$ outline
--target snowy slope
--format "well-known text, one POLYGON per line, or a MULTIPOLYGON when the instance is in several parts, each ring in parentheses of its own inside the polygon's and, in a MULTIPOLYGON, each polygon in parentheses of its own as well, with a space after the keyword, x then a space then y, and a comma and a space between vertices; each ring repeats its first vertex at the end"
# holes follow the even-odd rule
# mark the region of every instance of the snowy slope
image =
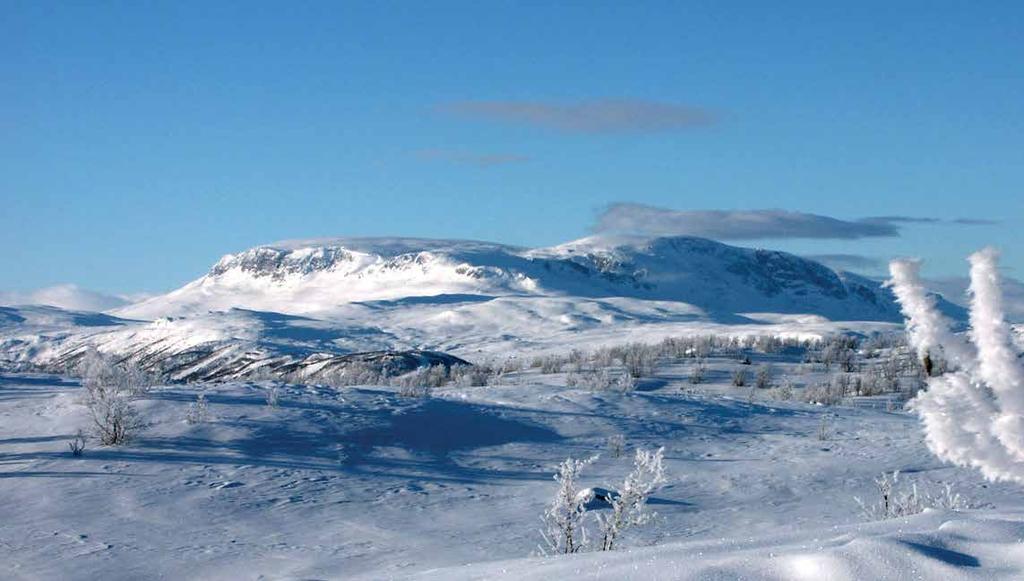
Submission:
MULTIPOLYGON (((439 389, 432 398, 406 398, 387 388, 281 385, 279 407, 266 406, 267 383, 192 384, 157 388, 136 403, 149 426, 125 447, 100 447, 92 440, 82 458, 69 456, 66 441, 89 423, 77 383, 53 376, 0 374, 0 579, 34 579, 433 579, 1019 579, 1024 572, 1022 508, 1017 485, 986 483, 975 471, 945 466, 927 452, 914 416, 877 409, 833 408, 728 395, 728 376, 735 360, 712 360, 706 393, 685 393, 685 369, 665 368, 633 395, 566 389, 563 378, 530 374, 509 377, 503 386, 439 389), (665 446, 669 482, 653 496, 649 506, 661 516, 649 527, 629 532, 615 554, 589 553, 557 559, 528 559, 540 542, 540 516, 555 491, 552 470, 563 458, 603 454, 581 477, 582 485, 612 487, 629 469, 630 461, 610 454, 605 437, 622 433, 629 448, 665 446), (853 497, 872 498, 874 477, 898 468, 923 488, 949 483, 981 508, 959 514, 938 513, 866 524, 853 497), (192 426, 184 421, 187 408, 201 390, 209 400, 209 420, 192 426), (834 434, 825 442, 815 436, 825 416, 834 434)), ((802 383, 815 381, 791 365, 785 368, 802 383)))
POLYGON ((89 347, 129 358, 176 379, 231 378, 260 367, 291 369, 302 361, 363 351, 420 350, 448 352, 469 360, 637 340, 654 341, 666 336, 696 334, 818 336, 839 332, 867 332, 898 329, 901 318, 888 290, 877 282, 847 273, 837 273, 818 263, 786 253, 740 248, 694 237, 650 238, 593 237, 550 248, 526 249, 473 241, 355 238, 282 242, 223 257, 205 276, 170 293, 101 314, 78 313, 49 307, 5 308, 0 315, 0 360, 19 368, 34 364, 50 370, 64 369, 89 347))
POLYGON ((842 275, 816 262, 787 253, 734 247, 704 239, 683 237, 645 239, 594 237, 559 246, 532 250, 480 242, 409 239, 338 239, 284 242, 225 256, 203 277, 176 291, 113 311, 121 317, 149 319, 193 314, 235 307, 294 314, 329 313, 344 304, 426 297, 448 302, 506 296, 533 296, 595 298, 619 297, 678 302, 692 305, 711 317, 742 312, 762 312, 815 314, 834 320, 897 321, 900 316, 888 293, 866 279, 842 275))

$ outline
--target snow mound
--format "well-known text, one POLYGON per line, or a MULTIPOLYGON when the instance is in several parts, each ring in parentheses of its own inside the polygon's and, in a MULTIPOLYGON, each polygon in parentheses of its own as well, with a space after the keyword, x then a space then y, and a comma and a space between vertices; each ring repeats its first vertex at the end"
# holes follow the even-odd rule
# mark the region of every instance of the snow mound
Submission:
POLYGON ((434 570, 418 575, 416 579, 528 579, 689 580, 839 581, 923 579, 963 580, 978 579, 1020 579, 1024 572, 1024 551, 1020 550, 1024 532, 1024 513, 996 514, 985 512, 955 513, 930 510, 913 517, 867 524, 837 527, 824 531, 808 531, 755 539, 734 539, 683 543, 622 551, 495 562, 434 570))

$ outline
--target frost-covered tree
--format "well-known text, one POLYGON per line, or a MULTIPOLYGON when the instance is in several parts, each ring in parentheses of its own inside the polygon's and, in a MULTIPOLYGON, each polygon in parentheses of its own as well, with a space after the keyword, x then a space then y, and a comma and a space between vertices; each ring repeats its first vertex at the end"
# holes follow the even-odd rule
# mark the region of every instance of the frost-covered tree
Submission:
POLYGON ((593 499, 593 491, 589 489, 580 489, 578 483, 579 476, 583 468, 595 461, 598 457, 594 456, 584 460, 568 458, 560 464, 554 478, 558 485, 558 490, 542 517, 545 527, 541 532, 544 542, 541 548, 542 553, 550 555, 557 554, 569 554, 578 552, 587 545, 585 519, 587 504, 593 499))
POLYGON ((618 492, 611 500, 612 508, 610 514, 597 516, 601 534, 601 550, 607 551, 613 549, 616 542, 624 531, 630 528, 644 525, 654 518, 655 514, 646 509, 646 503, 651 493, 660 487, 666 480, 663 464, 664 446, 653 452, 637 448, 635 457, 633 470, 626 477, 618 492))
POLYGON ((952 332, 950 323, 936 308, 934 297, 927 293, 919 277, 919 261, 897 260, 890 264, 891 279, 889 283, 906 316, 908 337, 919 358, 941 359, 949 363, 949 372, 927 378, 927 390, 920 392, 911 405, 922 418, 928 447, 940 458, 960 466, 975 467, 988 479, 1024 482, 1024 369, 1014 348, 1010 328, 1004 319, 996 250, 987 248, 970 256, 970 340, 952 332))
POLYGON ((102 445, 120 445, 126 443, 136 431, 142 427, 143 423, 137 411, 132 404, 132 398, 146 390, 145 377, 134 368, 127 369, 119 366, 110 358, 92 350, 83 357, 82 366, 82 383, 86 390, 85 402, 102 445))

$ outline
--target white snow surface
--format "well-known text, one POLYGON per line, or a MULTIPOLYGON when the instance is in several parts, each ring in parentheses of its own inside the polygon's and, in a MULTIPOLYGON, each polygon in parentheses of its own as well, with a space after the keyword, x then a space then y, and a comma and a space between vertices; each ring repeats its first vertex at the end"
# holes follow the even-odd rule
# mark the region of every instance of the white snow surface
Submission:
MULTIPOLYGON (((0 579, 553 579, 1019 579, 1024 573, 1024 510, 1017 485, 987 483, 973 471, 944 465, 928 453, 913 415, 878 407, 831 407, 756 399, 726 386, 734 360, 711 360, 708 384, 698 391, 685 390, 686 364, 665 366, 630 394, 568 390, 561 375, 517 374, 492 387, 440 389, 430 398, 403 398, 387 387, 280 386, 280 407, 268 408, 264 395, 272 383, 222 383, 158 387, 136 402, 149 426, 125 447, 100 447, 92 440, 81 458, 71 457, 65 442, 88 423, 77 382, 50 375, 4 374, 0 381, 0 579), (622 433, 628 449, 664 447, 669 480, 648 502, 659 515, 652 526, 625 534, 621 551, 546 558, 531 557, 540 542, 540 517, 556 486, 551 476, 560 460, 602 455, 582 473, 580 485, 610 487, 631 469, 628 457, 614 458, 603 439, 622 433), (975 509, 955 513, 935 511, 904 519, 864 523, 853 496, 874 500, 873 478, 896 469, 924 489, 949 484, 974 503, 975 509), (187 407, 201 391, 209 402, 209 420, 192 426, 184 421, 187 407), (825 441, 815 437, 826 414, 833 434, 825 441)), ((756 360, 798 378, 800 365, 775 355, 756 360)))

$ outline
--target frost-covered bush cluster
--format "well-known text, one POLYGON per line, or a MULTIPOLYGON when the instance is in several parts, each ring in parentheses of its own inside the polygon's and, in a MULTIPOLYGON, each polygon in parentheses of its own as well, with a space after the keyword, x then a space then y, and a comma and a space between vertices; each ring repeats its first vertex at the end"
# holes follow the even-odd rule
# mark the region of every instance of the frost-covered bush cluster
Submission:
POLYGON ((566 386, 572 388, 585 389, 593 391, 613 391, 625 393, 635 390, 636 382, 632 375, 624 373, 614 373, 605 368, 596 370, 585 370, 577 372, 570 372, 566 377, 566 386))
POLYGON ((874 481, 878 496, 874 501, 867 501, 854 497, 865 519, 876 520, 904 517, 920 513, 929 508, 958 511, 974 508, 974 503, 954 491, 951 485, 947 484, 937 490, 924 489, 915 482, 900 478, 900 471, 884 473, 874 481))
POLYGON ((846 335, 836 335, 825 338, 806 353, 808 362, 820 363, 826 371, 830 370, 834 365, 844 372, 852 372, 856 370, 856 366, 858 342, 856 338, 846 335))
MULTIPOLYGON (((818 344, 814 341, 766 335, 762 336, 731 336, 706 335, 687 337, 671 337, 652 344, 634 342, 616 346, 604 347, 589 352, 576 349, 565 355, 548 354, 533 358, 530 367, 548 375, 567 371, 574 372, 621 366, 634 379, 651 376, 660 362, 675 362, 687 359, 694 359, 701 362, 713 355, 738 355, 746 351, 765 353, 776 353, 788 348, 809 349, 818 344)), ((701 363, 696 366, 698 370, 694 375, 700 383, 707 368, 701 363)))
POLYGON ((185 419, 187 424, 194 425, 204 423, 209 419, 208 403, 205 394, 199 392, 195 402, 190 403, 187 409, 185 419))
POLYGON ((457 386, 464 387, 475 387, 488 385, 497 374, 496 370, 488 366, 482 365, 456 365, 449 368, 448 377, 450 382, 457 386))
POLYGON ((428 395, 432 389, 450 385, 465 387, 485 386, 494 383, 504 375, 502 368, 498 368, 485 364, 479 365, 454 365, 448 368, 442 365, 423 367, 406 374, 389 378, 384 383, 398 387, 400 395, 420 397, 428 395))
POLYGON ((80 364, 80 371, 82 375, 82 384, 85 389, 84 401, 101 444, 106 445, 120 445, 126 443, 144 424, 132 402, 136 398, 145 393, 152 384, 152 378, 133 365, 119 364, 113 359, 95 350, 91 350, 84 355, 80 364))
POLYGON ((413 397, 422 397, 428 395, 430 390, 445 385, 448 381, 448 370, 442 365, 433 366, 420 368, 407 374, 391 378, 390 384, 399 388, 399 395, 413 397))
POLYGON ((522 361, 511 356, 498 364, 487 362, 471 365, 452 365, 448 367, 440 364, 422 367, 409 372, 397 373, 387 367, 360 361, 349 362, 344 365, 306 375, 291 374, 283 377, 285 381, 296 383, 314 382, 339 387, 362 385, 385 385, 399 388, 399 394, 410 396, 424 396, 429 394, 432 389, 449 385, 464 387, 484 386, 498 383, 508 375, 522 370, 522 361))
POLYGON ((927 445, 938 457, 960 466, 974 467, 989 479, 1024 482, 1024 366, 1018 356, 1011 330, 1004 317, 996 250, 987 248, 970 256, 970 340, 952 332, 950 322, 937 310, 934 297, 926 291, 919 277, 920 262, 900 260, 890 263, 891 287, 907 318, 907 333, 919 359, 926 362, 937 359, 948 362, 948 372, 936 375, 934 370, 927 379, 927 388, 911 403, 924 422, 927 445))
MULTIPOLYGON (((653 451, 637 449, 635 454, 633 468, 616 490, 603 495, 602 499, 610 505, 609 512, 596 515, 594 519, 597 529, 599 542, 594 548, 605 551, 614 549, 625 531, 649 523, 656 515, 645 507, 650 495, 665 483, 666 477, 663 464, 664 448, 653 451)), ((588 530, 589 526, 588 505, 595 500, 595 489, 580 487, 579 480, 582 470, 596 460, 595 456, 584 460, 569 458, 560 464, 554 478, 558 485, 557 492, 542 517, 545 527, 541 532, 544 543, 541 548, 542 554, 571 554, 590 548, 588 530)))
MULTIPOLYGON (((383 369, 367 362, 356 361, 323 372, 315 379, 325 384, 335 386, 378 385, 384 383, 387 377, 383 369)), ((310 378, 302 378, 306 381, 310 378)))
POLYGON ((653 374, 658 355, 657 351, 649 346, 639 343, 632 343, 620 348, 619 358, 622 362, 627 372, 631 377, 636 378, 648 377, 653 374))
POLYGON ((840 405, 847 395, 843 389, 830 382, 827 382, 816 385, 805 387, 800 396, 800 400, 809 403, 823 405, 840 405))
POLYGON ((536 356, 531 363, 531 367, 539 369, 542 374, 551 374, 560 373, 565 365, 568 363, 568 359, 554 355, 536 356))

